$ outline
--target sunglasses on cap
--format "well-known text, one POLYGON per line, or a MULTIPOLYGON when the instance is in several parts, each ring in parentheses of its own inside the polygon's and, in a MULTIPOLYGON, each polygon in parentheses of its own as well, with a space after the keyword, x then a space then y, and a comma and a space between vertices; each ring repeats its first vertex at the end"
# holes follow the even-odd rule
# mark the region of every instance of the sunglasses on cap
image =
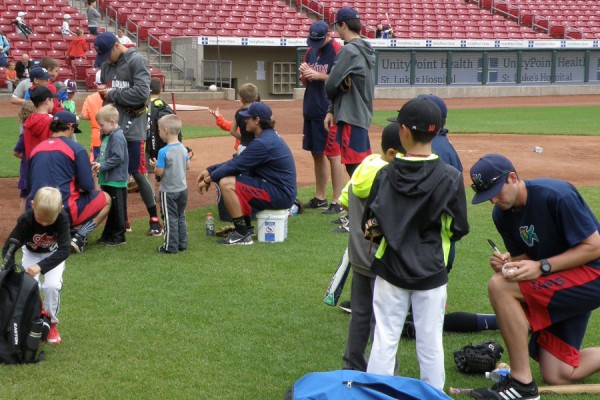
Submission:
POLYGON ((489 180, 485 182, 478 181, 471 184, 471 187, 475 192, 480 193, 478 192, 483 192, 489 189, 500 179, 508 175, 511 171, 508 171, 504 173, 489 180))

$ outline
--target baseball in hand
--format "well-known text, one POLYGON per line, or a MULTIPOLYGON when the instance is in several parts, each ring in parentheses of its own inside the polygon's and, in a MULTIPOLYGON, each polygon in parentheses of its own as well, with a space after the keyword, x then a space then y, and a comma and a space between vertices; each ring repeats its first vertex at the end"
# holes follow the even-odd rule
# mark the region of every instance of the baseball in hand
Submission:
POLYGON ((506 268, 504 265, 502 268, 502 273, 505 278, 510 278, 515 274, 518 269, 519 268, 514 267, 510 268, 506 268))

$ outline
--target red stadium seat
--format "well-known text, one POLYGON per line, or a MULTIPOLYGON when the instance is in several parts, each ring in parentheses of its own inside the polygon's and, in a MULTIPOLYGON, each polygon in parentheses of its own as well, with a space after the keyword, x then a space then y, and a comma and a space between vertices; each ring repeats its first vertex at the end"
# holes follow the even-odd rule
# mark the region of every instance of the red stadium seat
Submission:
POLYGON ((85 80, 87 72, 89 68, 93 67, 94 59, 89 60, 87 59, 72 59, 70 65, 72 70, 74 74, 75 80, 85 80))
POLYGON ((72 69, 64 67, 61 67, 59 70, 58 75, 56 79, 62 81, 66 80, 67 79, 73 79, 74 77, 74 73, 72 69))
POLYGON ((154 68, 150 68, 150 72, 151 78, 157 78, 161 81, 163 90, 164 90, 166 82, 165 76, 160 69, 154 68))
POLYGON ((172 50, 172 36, 168 34, 164 34, 159 37, 159 41, 161 42, 160 51, 161 53, 166 54, 171 54, 172 50))
POLYGON ((96 73, 101 69, 95 68, 89 68, 86 70, 85 77, 86 87, 89 89, 96 89, 95 79, 96 77, 96 73))
POLYGON ((55 42, 50 42, 50 45, 52 49, 57 50, 61 50, 64 52, 66 52, 67 51, 69 47, 69 43, 68 43, 65 41, 57 41, 55 42))
POLYGON ((29 52, 30 58, 35 59, 40 59, 46 57, 46 52, 45 50, 41 50, 31 49, 29 52))

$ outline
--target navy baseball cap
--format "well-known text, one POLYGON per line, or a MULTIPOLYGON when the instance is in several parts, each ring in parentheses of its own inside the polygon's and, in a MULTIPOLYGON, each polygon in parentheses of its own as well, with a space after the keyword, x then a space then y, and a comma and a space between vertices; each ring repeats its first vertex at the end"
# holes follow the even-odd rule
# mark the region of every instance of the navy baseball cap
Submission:
POLYGON ((95 64, 99 66, 103 64, 107 60, 111 53, 114 46, 118 39, 112 32, 104 32, 99 34, 94 41, 94 47, 97 53, 95 64))
POLYGON ((431 94, 423 94, 416 96, 419 98, 426 98, 432 101, 437 104, 440 109, 442 114, 442 118, 447 118, 448 110, 446 105, 443 99, 435 95, 431 94))
POLYGON ((440 108, 432 101, 426 98, 420 97, 412 99, 405 103, 398 113, 398 117, 391 117, 386 120, 392 122, 396 122, 407 127, 412 130, 427 133, 437 134, 441 128, 442 116, 440 108))
POLYGON ((478 204, 490 200, 500 192, 506 180, 507 175, 511 172, 515 171, 514 167, 510 160, 503 156, 498 154, 489 154, 482 157, 471 167, 470 174, 473 183, 471 187, 476 192, 472 200, 472 204, 478 204))
POLYGON ((272 112, 271 108, 264 103, 260 102, 253 102, 246 111, 240 111, 239 114, 240 115, 247 118, 254 118, 258 117, 262 120, 272 120, 272 112))
POLYGON ((35 67, 31 69, 29 74, 31 83, 32 82, 34 82, 34 79, 44 80, 48 80, 54 77, 54 75, 50 74, 45 68, 39 67, 35 67))
POLYGON ((76 115, 66 110, 62 110, 58 112, 53 116, 53 120, 58 121, 60 121, 64 123, 72 125, 75 129, 74 130, 75 133, 79 133, 83 132, 78 128, 78 123, 76 115))
POLYGON ((360 19, 359 13, 356 9, 346 6, 341 8, 340 8, 336 14, 336 16, 334 24, 339 24, 337 23, 343 22, 347 20, 358 19, 360 19))
POLYGON ((309 35, 307 39, 307 45, 314 48, 318 48, 322 47, 325 42, 327 35, 329 31, 328 25, 323 21, 317 21, 312 24, 309 30, 309 35))

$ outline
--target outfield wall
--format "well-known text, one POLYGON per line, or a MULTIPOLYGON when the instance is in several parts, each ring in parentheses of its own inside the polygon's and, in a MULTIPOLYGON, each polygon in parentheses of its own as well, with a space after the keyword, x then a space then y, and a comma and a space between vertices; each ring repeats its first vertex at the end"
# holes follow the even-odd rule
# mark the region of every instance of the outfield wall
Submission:
MULTIPOLYGON (((376 98, 408 98, 425 91, 433 91, 443 97, 486 97, 600 94, 600 40, 426 40, 376 39, 370 41, 377 53, 376 73, 377 77, 376 98)), ((217 86, 236 88, 247 82, 255 83, 264 99, 302 98, 303 91, 296 75, 297 66, 302 59, 306 46, 306 40, 302 38, 277 39, 273 38, 233 38, 198 37, 194 38, 174 38, 173 50, 187 59, 187 70, 193 73, 196 87, 204 87, 218 79, 217 86), (217 66, 220 59, 222 68, 219 79, 215 75, 216 66, 210 71, 203 71, 203 66, 210 62, 217 66)))

